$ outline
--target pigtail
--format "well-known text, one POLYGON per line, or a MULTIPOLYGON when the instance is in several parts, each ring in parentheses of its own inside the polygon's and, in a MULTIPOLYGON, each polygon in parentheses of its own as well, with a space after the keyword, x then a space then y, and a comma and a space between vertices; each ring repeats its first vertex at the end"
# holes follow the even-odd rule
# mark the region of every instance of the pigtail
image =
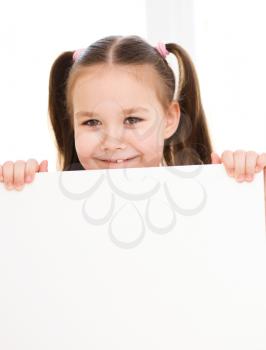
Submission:
POLYGON ((73 168, 83 169, 79 162, 75 148, 74 136, 74 132, 69 113, 68 113, 66 101, 66 86, 70 70, 73 64, 73 52, 69 51, 63 53, 56 59, 51 68, 49 80, 49 91, 48 112, 55 139, 56 146, 58 153, 58 165, 61 170, 70 170, 73 168))
POLYGON ((165 142, 164 153, 164 157, 168 165, 206 164, 211 163, 211 158, 212 146, 204 111, 202 106, 198 78, 194 66, 187 52, 180 46, 174 43, 166 44, 167 50, 176 56, 179 68, 179 84, 176 99, 179 103, 181 114, 179 125, 175 133, 165 142))

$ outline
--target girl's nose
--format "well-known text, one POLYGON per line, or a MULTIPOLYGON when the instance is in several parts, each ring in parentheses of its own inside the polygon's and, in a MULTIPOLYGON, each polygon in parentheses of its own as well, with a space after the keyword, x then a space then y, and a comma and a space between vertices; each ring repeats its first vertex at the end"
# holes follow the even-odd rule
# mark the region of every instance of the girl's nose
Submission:
POLYGON ((101 149, 103 150, 122 149, 126 147, 125 143, 123 141, 123 129, 122 131, 117 129, 117 127, 113 129, 107 129, 109 130, 105 131, 103 137, 102 136, 101 149))

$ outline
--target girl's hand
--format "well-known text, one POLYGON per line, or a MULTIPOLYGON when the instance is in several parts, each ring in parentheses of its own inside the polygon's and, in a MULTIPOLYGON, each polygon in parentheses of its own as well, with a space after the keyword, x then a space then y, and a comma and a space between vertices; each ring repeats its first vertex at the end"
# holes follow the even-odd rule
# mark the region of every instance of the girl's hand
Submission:
POLYGON ((36 172, 48 172, 48 160, 41 161, 40 166, 35 159, 29 159, 27 162, 19 160, 14 163, 12 161, 8 161, 3 164, 3 166, 0 165, 0 182, 4 182, 4 184, 7 190, 11 190, 15 188, 17 190, 22 190, 25 183, 31 183, 33 180, 36 172))
POLYGON ((247 152, 240 150, 234 152, 228 151, 224 151, 221 156, 221 159, 214 151, 211 155, 212 160, 212 164, 219 164, 223 163, 226 171, 229 176, 233 177, 240 182, 247 181, 249 182, 253 180, 254 174, 259 172, 264 169, 264 177, 266 172, 266 152, 259 155, 256 152, 250 151, 247 152))

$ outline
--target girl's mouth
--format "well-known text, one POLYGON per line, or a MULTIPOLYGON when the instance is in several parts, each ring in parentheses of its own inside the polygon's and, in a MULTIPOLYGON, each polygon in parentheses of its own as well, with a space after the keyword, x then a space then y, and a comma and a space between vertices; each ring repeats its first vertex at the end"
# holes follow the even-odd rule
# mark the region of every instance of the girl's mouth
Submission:
POLYGON ((138 157, 138 156, 128 159, 122 160, 110 161, 112 160, 104 160, 98 159, 99 161, 103 163, 108 164, 109 167, 116 167, 120 165, 122 165, 122 166, 126 164, 128 164, 138 157))

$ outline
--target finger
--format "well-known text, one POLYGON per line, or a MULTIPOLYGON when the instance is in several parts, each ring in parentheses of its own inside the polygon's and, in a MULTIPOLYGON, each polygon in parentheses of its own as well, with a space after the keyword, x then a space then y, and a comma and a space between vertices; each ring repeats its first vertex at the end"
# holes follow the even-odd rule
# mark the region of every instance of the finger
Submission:
POLYGON ((227 172, 229 176, 234 176, 234 169, 235 171, 234 165, 234 161, 233 152, 229 151, 224 151, 221 156, 221 161, 224 165, 227 172))
POLYGON ((246 152, 241 150, 238 150, 233 153, 234 161, 235 171, 234 175, 237 180, 242 181, 245 179, 245 170, 246 164, 245 166, 246 160, 246 152))
POLYGON ((256 168, 256 172, 257 172, 261 171, 265 166, 266 168, 266 153, 262 153, 262 154, 258 156, 257 161, 256 168))
POLYGON ((252 181, 254 176, 256 164, 258 156, 257 152, 249 151, 246 153, 246 162, 245 179, 248 181, 252 181))
POLYGON ((266 208, 266 167, 264 167, 264 184, 265 198, 265 210, 266 208))
POLYGON ((3 175, 2 171, 2 167, 0 164, 0 182, 3 182, 3 175))
POLYGON ((48 172, 48 162, 49 161, 45 160, 41 162, 39 168, 39 172, 48 172))
POLYGON ((28 159, 26 164, 25 173, 25 182, 28 183, 32 182, 35 176, 35 174, 38 170, 39 166, 37 160, 33 159, 28 159))
POLYGON ((214 152, 211 153, 212 164, 221 164, 221 160, 218 154, 214 152))
POLYGON ((3 178, 4 184, 6 188, 6 189, 11 190, 13 187, 13 179, 14 165, 12 161, 8 161, 4 163, 2 168, 3 174, 3 178))
POLYGON ((16 190, 20 190, 23 188, 24 184, 24 180, 25 166, 26 162, 21 160, 19 160, 14 163, 14 186, 16 190))

